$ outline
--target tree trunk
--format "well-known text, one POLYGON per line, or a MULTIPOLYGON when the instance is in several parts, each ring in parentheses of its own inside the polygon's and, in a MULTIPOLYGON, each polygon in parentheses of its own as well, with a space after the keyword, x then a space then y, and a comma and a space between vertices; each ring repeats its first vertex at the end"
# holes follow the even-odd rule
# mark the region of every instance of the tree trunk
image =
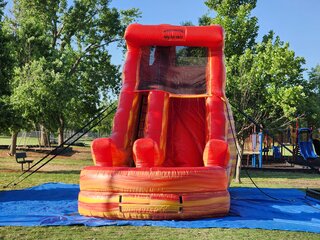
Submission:
POLYGON ((49 141, 48 134, 46 128, 42 125, 40 125, 40 146, 42 146, 46 147, 50 146, 49 141))
POLYGON ((58 131, 58 145, 62 145, 64 141, 64 119, 60 117, 59 121, 60 123, 60 125, 58 131))
POLYGON ((9 155, 12 156, 16 154, 17 141, 18 133, 19 132, 12 132, 11 138, 11 142, 9 155))
POLYGON ((233 180, 237 183, 242 183, 241 180, 240 176, 241 170, 242 160, 244 144, 244 141, 242 141, 241 147, 238 141, 236 141, 237 149, 240 151, 237 154, 237 162, 236 169, 235 180, 233 180))

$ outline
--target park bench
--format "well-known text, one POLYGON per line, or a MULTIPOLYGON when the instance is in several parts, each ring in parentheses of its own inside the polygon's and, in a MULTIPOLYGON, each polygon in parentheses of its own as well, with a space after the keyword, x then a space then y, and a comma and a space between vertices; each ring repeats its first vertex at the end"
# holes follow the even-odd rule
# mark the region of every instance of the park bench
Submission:
POLYGON ((30 168, 30 164, 34 161, 32 160, 25 159, 27 158, 27 156, 26 152, 17 152, 15 155, 16 162, 22 165, 21 166, 22 171, 24 171, 23 165, 26 163, 28 164, 28 171, 30 168))

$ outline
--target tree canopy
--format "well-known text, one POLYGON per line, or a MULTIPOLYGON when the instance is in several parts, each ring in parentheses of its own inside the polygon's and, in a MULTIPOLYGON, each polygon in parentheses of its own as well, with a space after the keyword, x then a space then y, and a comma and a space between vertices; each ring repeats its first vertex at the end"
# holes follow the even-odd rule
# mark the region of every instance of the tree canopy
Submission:
POLYGON ((121 76, 118 66, 111 63, 111 57, 108 51, 108 46, 113 43, 117 43, 121 47, 123 43, 122 39, 126 26, 141 14, 137 9, 132 9, 120 11, 109 7, 110 0, 75 0, 70 2, 65 0, 47 1, 37 0, 33 1, 25 0, 15 0, 13 8, 14 17, 8 20, 7 26, 15 40, 14 53, 17 60, 12 83, 12 92, 11 99, 16 110, 22 113, 23 117, 36 126, 40 124, 51 131, 59 130, 60 136, 66 126, 70 128, 77 128, 85 122, 98 111, 100 104, 112 93, 117 93, 121 76))
POLYGON ((225 33, 225 53, 226 59, 234 55, 242 55, 246 49, 250 49, 255 45, 259 27, 258 26, 258 18, 251 16, 251 12, 256 6, 256 0, 208 0, 204 3, 212 10, 216 13, 216 18, 211 18, 207 15, 201 17, 199 23, 201 25, 219 24, 224 27, 225 33))
MULTIPOLYGON (((200 24, 219 24, 223 26, 225 30, 225 49, 227 76, 227 96, 233 104, 257 121, 264 124, 264 126, 272 130, 276 129, 293 119, 298 115, 305 113, 305 107, 311 87, 308 81, 303 78, 303 74, 304 70, 303 65, 305 62, 304 58, 296 56, 294 51, 290 49, 289 43, 285 43, 272 31, 264 35, 261 42, 257 42, 258 20, 256 17, 251 15, 251 11, 256 7, 256 0, 208 0, 204 3, 216 13, 216 17, 212 18, 207 15, 200 18, 200 24)), ((252 124, 236 110, 234 110, 238 135, 242 138, 246 137, 252 124)))
POLYGON ((320 129, 320 104, 319 106, 320 100, 320 66, 318 63, 318 65, 311 69, 308 74, 309 76, 309 84, 307 87, 307 91, 306 100, 304 104, 305 122, 303 123, 309 127, 316 128, 320 129))
POLYGON ((8 99, 10 95, 10 82, 13 76, 13 72, 14 60, 12 54, 11 44, 12 38, 11 40, 10 35, 4 27, 3 17, 5 4, 4 0, 0 0, 0 117, 0 131, 3 131, 7 129, 10 123, 10 108, 8 99))
MULTIPOLYGON (((120 67, 112 64, 108 49, 111 44, 117 44, 120 48, 124 47, 123 36, 126 26, 140 16, 138 9, 120 10, 109 7, 110 0, 49 0, 14 0, 12 15, 3 20, 4 0, 0 0, 0 111, 1 115, 0 122, 1 130, 6 129, 17 131, 21 129, 36 128, 40 125, 53 132, 58 132, 62 135, 65 128, 77 129, 108 102, 116 101, 114 94, 118 93, 121 76, 120 67)), ((259 122, 263 123, 267 128, 274 129, 289 122, 299 115, 305 115, 305 125, 319 127, 320 122, 319 91, 319 77, 320 67, 316 66, 309 73, 309 80, 304 79, 304 59, 295 55, 289 44, 284 42, 272 30, 264 35, 260 43, 257 39, 259 26, 257 17, 252 15, 252 11, 256 6, 257 0, 207 0, 205 3, 209 9, 216 13, 216 17, 202 16, 199 21, 199 25, 220 24, 225 28, 225 49, 227 77, 227 95, 232 103, 259 122)), ((251 126, 244 117, 235 110, 238 136, 245 136, 251 126)), ((203 54, 201 52, 189 54, 203 54)))

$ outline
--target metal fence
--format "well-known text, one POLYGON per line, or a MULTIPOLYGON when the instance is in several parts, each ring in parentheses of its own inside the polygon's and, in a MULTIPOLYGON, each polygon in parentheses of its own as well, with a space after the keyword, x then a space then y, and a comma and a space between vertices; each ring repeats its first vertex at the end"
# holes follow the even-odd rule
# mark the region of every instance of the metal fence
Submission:
MULTIPOLYGON (((41 138, 41 131, 33 131, 25 132, 27 131, 22 131, 18 133, 17 141, 17 145, 20 146, 31 146, 29 145, 36 146, 40 146, 41 138)), ((101 137, 107 137, 107 135, 99 132, 88 132, 77 141, 76 143, 84 145, 88 145, 93 139, 101 137)), ((0 145, 11 145, 11 136, 9 135, 0 134, 0 145)), ((47 141, 51 144, 57 144, 58 142, 58 135, 55 133, 47 133, 47 141)), ((64 133, 64 138, 65 140, 69 138, 77 132, 73 130, 66 130, 64 133)), ((82 132, 78 133, 70 139, 67 143, 71 143, 72 142, 82 134, 82 132)))

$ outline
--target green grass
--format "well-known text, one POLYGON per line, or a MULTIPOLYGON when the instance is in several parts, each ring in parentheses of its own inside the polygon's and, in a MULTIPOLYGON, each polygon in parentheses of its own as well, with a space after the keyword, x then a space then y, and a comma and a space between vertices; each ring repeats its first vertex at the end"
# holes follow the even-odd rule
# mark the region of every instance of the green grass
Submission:
MULTIPOLYGON (((31 146, 29 145, 35 146, 39 145, 39 139, 36 137, 18 137, 17 140, 17 146, 31 146)), ((8 136, 0 136, 0 146, 3 145, 11 145, 11 138, 8 136)), ((82 138, 75 143, 81 143, 87 145, 85 146, 89 146, 91 145, 92 139, 88 139, 82 138)), ((54 144, 53 145, 54 147, 54 144)))
MULTIPOLYGON (((18 146, 29 145, 39 145, 39 139, 35 137, 25 137, 27 138, 22 137, 18 137, 17 140, 17 144, 18 146)), ((10 137, 6 136, 0 136, 0 145, 11 145, 11 141, 10 137)))
MULTIPOLYGON (((319 188, 320 182, 320 175, 316 173, 310 173, 288 172, 282 172, 260 171, 248 170, 248 174, 259 187, 270 188, 295 188, 299 189, 314 188, 319 188)), ((232 182, 231 186, 234 187, 254 187, 254 186, 247 174, 245 170, 241 170, 241 184, 232 182)))
MULTIPOLYGON (((128 240, 145 239, 155 239, 159 240, 164 239, 168 240, 173 239, 227 239, 257 239, 261 240, 266 239, 320 239, 320 235, 311 233, 299 232, 275 231, 256 229, 224 229, 220 228, 198 229, 180 229, 160 227, 137 227, 129 226, 113 227, 115 226, 100 227, 68 226, 66 227, 0 227, 0 240, 27 239, 52 239, 56 240, 99 239, 124 239, 128 240)), ((68 157, 58 157, 54 160, 46 167, 17 186, 17 189, 38 185, 47 182, 79 183, 79 174, 82 167, 92 164, 89 148, 75 148, 77 153, 68 157)), ((249 173, 259 187, 288 188, 297 188, 302 189, 319 187, 320 179, 320 174, 311 174, 291 172, 271 172, 249 171, 249 173)), ((19 163, 18 165, 12 157, 7 156, 4 150, 0 151, 0 180, 1 190, 3 185, 11 181, 21 173, 19 163)), ((232 183, 232 187, 254 187, 250 180, 246 175, 245 171, 242 171, 242 184, 232 183)), ((27 153, 35 159, 40 159, 41 155, 37 153, 27 153)))
POLYGON ((201 229, 181 229, 158 227, 138 227, 126 226, 116 227, 112 226, 104 227, 88 227, 71 226, 67 227, 8 227, 0 228, 0 240, 14 240, 12 239, 26 240, 51 239, 58 240, 83 240, 114 239, 137 240, 148 240, 152 239, 161 240, 178 240, 199 239, 203 240, 210 239, 233 240, 248 239, 256 240, 271 239, 302 239, 319 240, 319 234, 306 233, 300 232, 273 231, 263 230, 235 229, 223 229, 219 228, 201 229))
MULTIPOLYGON (((42 168, 36 173, 24 181, 19 184, 16 189, 31 187, 42 183, 51 182, 79 183, 79 178, 80 172, 83 167, 93 164, 90 154, 90 149, 87 147, 73 147, 75 154, 68 156, 58 156, 49 163, 42 168)), ((7 155, 5 150, 0 150, 0 161, 0 183, 1 187, 7 184, 15 179, 22 174, 21 168, 20 164, 16 163, 15 158, 7 155)), ((34 164, 40 160, 46 154, 42 153, 28 152, 27 151, 28 159, 34 159, 34 164)), ((39 166, 46 161, 43 161, 32 169, 35 169, 39 166)), ((24 174, 22 177, 26 176, 28 174, 24 174)))

